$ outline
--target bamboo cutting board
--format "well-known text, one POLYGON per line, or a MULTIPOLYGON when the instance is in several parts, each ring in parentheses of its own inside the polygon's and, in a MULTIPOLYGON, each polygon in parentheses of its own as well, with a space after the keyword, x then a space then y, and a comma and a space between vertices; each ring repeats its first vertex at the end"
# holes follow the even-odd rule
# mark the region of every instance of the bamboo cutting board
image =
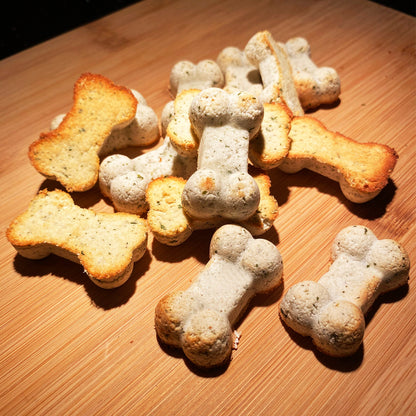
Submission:
MULTIPOLYGON (((1 191, 0 402, 0 415, 328 415, 416 415, 416 346, 414 272, 407 287, 381 297, 368 314, 363 346, 357 354, 347 359, 331 359, 317 352, 310 341, 284 328, 278 316, 278 304, 289 286, 307 279, 318 280, 328 269, 331 243, 338 231, 348 225, 361 224, 370 227, 379 238, 393 238, 405 246, 413 262, 416 253, 414 176, 416 152, 415 135, 415 19, 371 2, 334 0, 277 2, 262 0, 209 0, 205 2, 146 0, 0 62, 1 191), (73 84, 82 72, 100 73, 115 82, 139 90, 159 116, 170 96, 167 87, 171 67, 179 60, 215 59, 223 48, 234 45, 242 49, 253 34, 267 28, 279 42, 298 35, 307 38, 312 48, 312 57, 318 65, 335 67, 341 76, 342 94, 338 104, 311 113, 331 129, 362 142, 374 141, 394 147, 400 157, 388 185, 376 199, 364 205, 351 204, 342 196, 338 184, 306 170, 293 175, 270 170, 273 194, 279 203, 279 215, 272 229, 263 236, 278 246, 284 261, 284 286, 272 294, 255 298, 237 328, 242 337, 230 365, 219 370, 200 371, 188 363, 180 352, 157 343, 153 322, 155 305, 163 295, 185 287, 206 265, 212 230, 196 232, 181 247, 165 247, 150 238, 146 255, 135 265, 132 277, 124 286, 106 292, 89 281, 80 266, 54 256, 36 262, 19 257, 4 236, 6 228, 41 188, 55 189, 57 184, 42 177, 31 167, 27 155, 28 145, 47 129, 53 116, 70 110, 73 84)), ((78 205, 112 213, 113 208, 95 189, 72 195, 78 205)), ((141 153, 132 149, 130 157, 141 153)))

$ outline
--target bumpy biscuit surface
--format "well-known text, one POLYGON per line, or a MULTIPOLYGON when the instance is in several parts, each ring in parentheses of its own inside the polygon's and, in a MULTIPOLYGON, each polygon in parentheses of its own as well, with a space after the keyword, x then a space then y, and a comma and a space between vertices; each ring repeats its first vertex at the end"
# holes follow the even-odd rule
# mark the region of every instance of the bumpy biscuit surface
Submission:
POLYGON ((192 101, 189 115, 193 129, 200 139, 197 170, 187 181, 182 196, 182 204, 187 214, 194 218, 207 219, 218 217, 226 218, 238 221, 247 219, 255 212, 260 201, 260 195, 258 187, 254 180, 248 173, 248 148, 249 142, 259 131, 263 117, 263 107, 254 96, 244 92, 229 93, 217 88, 209 88, 199 93, 192 101))
POLYGON ((263 90, 263 86, 260 74, 257 68, 249 62, 244 52, 235 47, 227 47, 221 51, 217 58, 217 62, 224 75, 224 90, 231 92, 235 90, 245 91, 259 98, 263 90))
POLYGON ((364 315, 379 295, 407 284, 410 266, 409 258, 404 248, 396 242, 388 239, 378 240, 371 230, 363 226, 349 226, 342 230, 335 239, 332 249, 332 263, 329 270, 318 282, 308 281, 296 284, 289 289, 280 304, 280 316, 287 325, 302 335, 311 337, 317 348, 326 354, 340 357, 352 355, 358 350, 364 337, 365 323, 364 315))
POLYGON ((306 110, 317 107, 323 104, 330 104, 335 102, 339 97, 341 90, 341 84, 339 76, 335 69, 328 67, 319 67, 311 60, 311 49, 307 40, 301 37, 296 37, 288 40, 284 45, 288 55, 292 70, 292 74, 302 107, 306 110))
POLYGON ((188 157, 178 154, 167 136, 162 145, 135 158, 131 159, 124 155, 118 154, 111 155, 104 159, 100 166, 99 173, 99 184, 102 194, 110 199, 117 211, 127 212, 140 215, 145 213, 148 209, 148 205, 146 201, 146 191, 149 183, 154 179, 165 176, 175 176, 183 178, 188 178, 196 169, 196 157, 188 157))
MULTIPOLYGON (((184 212, 181 202, 182 193, 186 183, 184 179, 176 177, 163 177, 151 182, 148 187, 146 193, 146 199, 149 206, 149 210, 147 214, 147 219, 149 227, 155 238, 161 243, 173 246, 181 244, 189 238, 193 231, 198 230, 212 228, 217 228, 228 221, 221 218, 216 218, 209 220, 197 220, 190 217, 184 212)), ((278 215, 278 205, 276 200, 270 193, 270 178, 266 175, 258 171, 252 173, 253 178, 255 179, 260 191, 260 202, 258 208, 254 214, 246 220, 237 223, 250 231, 252 235, 258 236, 264 233, 270 229, 278 215)))
POLYGON ((257 293, 263 293, 273 290, 281 284, 283 271, 283 262, 278 249, 268 240, 254 239, 248 231, 242 227, 228 224, 221 227, 213 235, 210 246, 210 259, 205 268, 187 290, 171 293, 159 301, 155 311, 155 326, 158 337, 165 343, 182 349, 187 358, 199 367, 215 367, 225 363, 230 359, 232 348, 232 327, 245 309, 250 299, 257 293))
POLYGON ((86 73, 82 75, 75 84, 73 106, 56 129, 47 133, 42 133, 38 139, 29 146, 29 157, 34 167, 46 177, 58 180, 68 191, 85 191, 93 187, 98 178, 99 158, 98 154, 101 147, 114 128, 123 128, 134 119, 137 107, 137 100, 129 89, 115 85, 112 81, 100 75, 86 73))
MULTIPOLYGON (((103 157, 114 151, 131 146, 147 146, 153 144, 160 138, 159 121, 157 116, 153 109, 148 104, 142 94, 132 88, 131 91, 138 103, 134 119, 126 126, 121 128, 114 128, 103 143, 98 152, 99 157, 103 157)), ((60 114, 53 119, 50 126, 51 130, 55 130, 63 120, 66 114, 60 114)))
POLYGON ((359 143, 339 133, 330 131, 318 120, 309 116, 296 117, 292 120, 289 136, 291 140, 291 147, 286 157, 278 167, 286 173, 295 173, 305 168, 316 172, 338 182, 345 197, 353 203, 364 203, 376 197, 387 184, 389 177, 395 166, 398 157, 394 149, 387 146, 375 143, 359 143))
POLYGON ((170 76, 170 88, 171 92, 174 97, 181 92, 188 89, 200 89, 200 90, 213 87, 222 88, 224 85, 224 78, 221 70, 215 61, 206 59, 201 61, 196 64, 186 60, 177 62, 172 69, 170 76))
POLYGON ((7 237, 10 242, 22 256, 32 259, 41 259, 52 253, 75 262, 81 263, 90 279, 97 285, 103 288, 112 288, 120 286, 130 277, 133 267, 133 263, 139 260, 145 252, 147 244, 147 228, 145 220, 134 215, 122 213, 115 214, 105 213, 99 213, 76 206, 69 194, 59 190, 49 192, 45 190, 40 192, 31 202, 27 210, 12 222, 7 231, 7 237))
POLYGON ((274 40, 270 32, 266 31, 256 33, 250 40, 245 47, 244 52, 251 64, 258 68, 262 79, 263 89, 259 100, 263 103, 284 102, 292 112, 296 116, 305 114, 300 103, 293 79, 291 66, 285 49, 282 45, 274 40))
MULTIPOLYGON (((195 64, 190 61, 184 60, 176 63, 172 69, 169 81, 169 86, 171 94, 175 99, 182 91, 196 89, 201 90, 212 87, 222 88, 224 85, 224 77, 222 71, 215 61, 211 60, 203 60, 195 64)), ((175 112, 174 104, 173 101, 169 101, 165 106, 162 111, 161 119, 162 135, 165 136, 169 122, 173 119, 175 112)))

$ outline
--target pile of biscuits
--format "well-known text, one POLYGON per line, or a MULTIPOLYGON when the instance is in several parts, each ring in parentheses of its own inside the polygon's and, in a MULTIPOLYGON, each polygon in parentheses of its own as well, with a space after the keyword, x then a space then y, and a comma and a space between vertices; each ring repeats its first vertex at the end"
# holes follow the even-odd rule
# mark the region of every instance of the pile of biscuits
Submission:
MULTIPOLYGON (((396 164, 397 154, 391 147, 375 143, 360 143, 328 129, 316 119, 303 113, 307 110, 338 101, 341 82, 335 69, 316 66, 312 60, 309 43, 303 38, 294 38, 284 43, 275 41, 269 31, 261 31, 252 36, 243 51, 233 47, 223 49, 215 60, 205 60, 196 64, 186 61, 175 63, 170 75, 171 100, 164 108, 160 120, 140 93, 115 84, 101 75, 85 73, 75 82, 73 104, 69 112, 54 119, 49 132, 43 134, 29 147, 29 159, 38 172, 61 183, 68 192, 88 190, 98 182, 103 196, 111 200, 117 213, 101 214, 77 207, 68 193, 63 191, 41 191, 31 202, 28 209, 11 223, 7 231, 9 241, 23 257, 39 259, 53 253, 81 263, 86 273, 97 286, 109 289, 120 286, 130 277, 134 263, 142 257, 147 247, 148 231, 162 244, 180 245, 196 230, 216 228, 210 244, 210 261, 186 291, 171 294, 160 300, 154 313, 157 336, 165 343, 182 348, 189 360, 199 367, 215 367, 229 361, 233 347, 233 327, 254 294, 274 291, 282 282, 283 260, 276 246, 265 239, 256 238, 271 228, 278 214, 278 204, 270 192, 271 180, 265 171, 277 168, 289 173, 307 168, 338 182, 346 198, 355 203, 368 202, 384 188, 396 164), (160 132, 164 138, 161 145, 133 159, 115 152, 127 146, 148 146, 160 140, 160 132)), ((352 355, 360 347, 364 333, 364 315, 379 294, 406 284, 410 266, 409 257, 403 247, 391 240, 378 240, 367 227, 351 226, 341 231, 335 239, 330 270, 317 282, 301 282, 288 290, 280 305, 280 318, 295 331, 312 338, 318 349, 332 356, 352 355)))

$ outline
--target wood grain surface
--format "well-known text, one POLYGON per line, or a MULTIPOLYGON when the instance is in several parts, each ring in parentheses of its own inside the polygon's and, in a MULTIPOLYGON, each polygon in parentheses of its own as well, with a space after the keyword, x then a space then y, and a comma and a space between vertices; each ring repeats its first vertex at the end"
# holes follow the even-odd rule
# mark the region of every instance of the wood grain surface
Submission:
MULTIPOLYGON (((414 262, 416 251, 415 218, 415 18, 370 2, 359 0, 230 1, 146 0, 0 62, 0 193, 1 197, 0 394, 0 415, 412 415, 416 414, 416 307, 413 271, 408 286, 381 297, 368 314, 363 346, 357 354, 347 359, 331 359, 317 352, 309 339, 298 336, 283 325, 278 316, 278 305, 285 291, 295 283, 307 279, 318 280, 329 268, 330 247, 337 232, 347 225, 362 224, 372 229, 379 238, 393 238, 403 244, 414 262), (400 157, 388 185, 376 199, 360 206, 349 202, 343 196, 337 183, 306 170, 289 176, 276 169, 270 172, 273 193, 281 207, 274 227, 263 236, 277 245, 284 259, 284 287, 272 294, 255 298, 237 328, 242 338, 230 364, 221 370, 199 371, 183 358, 182 353, 159 344, 154 331, 154 309, 159 299, 170 291, 186 288, 207 262, 211 230, 196 232, 180 247, 166 247, 150 239, 147 253, 135 266, 131 279, 120 288, 105 291, 89 281, 79 265, 54 256, 36 262, 19 257, 4 236, 7 227, 41 188, 55 189, 59 185, 36 172, 27 158, 28 147, 48 126, 54 116, 70 109, 73 84, 82 72, 94 72, 141 92, 159 116, 170 96, 167 88, 171 67, 179 60, 215 59, 221 50, 229 45, 243 48, 253 34, 267 28, 279 42, 298 35, 308 38, 316 64, 335 67, 341 76, 342 93, 338 104, 311 112, 329 128, 361 142, 373 141, 394 147, 400 157)), ((72 194, 78 205, 112 213, 113 209, 96 187, 87 192, 72 194)), ((135 149, 128 154, 137 156, 142 150, 135 149)))

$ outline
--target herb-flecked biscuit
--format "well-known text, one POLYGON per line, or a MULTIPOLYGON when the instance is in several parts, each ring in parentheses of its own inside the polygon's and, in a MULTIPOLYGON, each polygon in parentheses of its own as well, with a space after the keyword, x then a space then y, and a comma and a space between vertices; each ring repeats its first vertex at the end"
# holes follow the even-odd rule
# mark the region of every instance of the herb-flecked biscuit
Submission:
POLYGON ((275 41, 269 31, 262 31, 255 34, 248 42, 244 50, 246 56, 250 63, 258 69, 262 78, 263 90, 260 96, 260 101, 264 103, 283 102, 287 105, 294 115, 298 116, 304 114, 293 79, 292 70, 286 50, 281 43, 275 41))
POLYGON ((226 364, 231 356, 233 341, 232 328, 245 310, 249 301, 255 294, 268 292, 278 287, 282 283, 283 265, 280 253, 274 244, 264 239, 254 239, 246 229, 237 225, 227 224, 218 229, 213 235, 210 245, 210 259, 205 268, 186 291, 173 292, 160 300, 155 311, 155 328, 158 336, 162 342, 183 349, 185 356, 197 366, 208 368, 226 364))
POLYGON ((108 289, 120 286, 129 278, 132 272, 134 262, 138 261, 146 251, 147 243, 147 226, 145 220, 132 214, 120 213, 97 213, 91 210, 81 208, 75 205, 70 195, 63 191, 58 190, 52 191, 43 190, 32 200, 27 210, 13 221, 8 228, 7 233, 8 240, 22 256, 31 259, 42 259, 51 253, 81 264, 89 278, 98 286, 108 289))
POLYGON ((380 294, 393 290, 406 284, 409 276, 410 264, 408 254, 400 244, 390 239, 378 240, 372 231, 364 226, 349 226, 340 231, 336 237, 332 247, 332 263, 328 272, 323 275, 318 282, 306 281, 291 286, 280 303, 280 317, 290 328, 304 336, 310 336, 319 350, 331 356, 342 357, 354 354, 359 348, 363 339, 365 327, 365 314, 380 294))
POLYGON ((288 40, 284 45, 288 55, 292 70, 292 74, 294 82, 302 107, 306 110, 314 108, 324 104, 333 104, 338 98, 341 91, 341 84, 339 76, 335 69, 328 67, 319 67, 311 60, 311 49, 307 40, 301 37, 296 37, 288 40))
POLYGON ((230 94, 219 88, 210 88, 202 91, 192 100, 189 115, 192 127, 199 139, 197 170, 187 181, 182 196, 182 204, 186 213, 193 218, 205 220, 220 217, 235 221, 245 220, 256 212, 260 199, 260 194, 256 182, 248 172, 248 151, 249 141, 259 132, 264 111, 260 102, 253 96, 245 92, 235 92, 230 94))
POLYGON ((287 155, 278 168, 287 173, 295 173, 305 168, 339 182, 342 191, 346 198, 355 203, 364 203, 376 197, 387 184, 389 177, 395 166, 398 156, 395 150, 386 145, 374 143, 360 143, 339 133, 330 131, 318 120, 309 116, 295 117, 292 121, 289 136, 291 140, 291 146, 287 155))
POLYGON ((114 154, 107 157, 102 161, 99 170, 99 186, 102 194, 111 200, 116 210, 141 215, 147 211, 148 207, 146 200, 146 191, 149 183, 154 179, 165 176, 177 176, 183 178, 188 178, 196 169, 196 157, 186 157, 178 154, 172 145, 169 137, 166 137, 163 143, 156 148, 131 159, 125 155, 119 154, 114 154))
MULTIPOLYGON (((181 200, 182 193, 186 183, 186 180, 176 177, 162 177, 151 182, 148 187, 146 193, 146 199, 149 206, 149 210, 147 214, 147 219, 150 230, 158 241, 164 244, 175 246, 181 244, 189 238, 193 231, 202 229, 217 228, 229 221, 219 218, 215 218, 204 220, 200 220, 192 218, 185 213, 182 207, 181 200)), ((260 202, 258 208, 254 214, 246 220, 236 222, 250 231, 252 235, 257 236, 263 234, 271 228, 278 215, 278 204, 276 200, 270 193, 270 188, 271 184, 270 179, 267 175, 258 171, 251 172, 259 188, 260 192, 260 202)))
POLYGON ((116 85, 102 75, 85 73, 76 82, 74 88, 73 106, 56 129, 46 133, 41 133, 39 139, 32 143, 29 148, 29 158, 36 169, 46 177, 59 181, 69 192, 76 191, 85 191, 93 187, 97 180, 100 160, 98 155, 103 144, 114 128, 121 128, 127 126, 135 117, 137 106, 137 100, 129 89, 116 85))

